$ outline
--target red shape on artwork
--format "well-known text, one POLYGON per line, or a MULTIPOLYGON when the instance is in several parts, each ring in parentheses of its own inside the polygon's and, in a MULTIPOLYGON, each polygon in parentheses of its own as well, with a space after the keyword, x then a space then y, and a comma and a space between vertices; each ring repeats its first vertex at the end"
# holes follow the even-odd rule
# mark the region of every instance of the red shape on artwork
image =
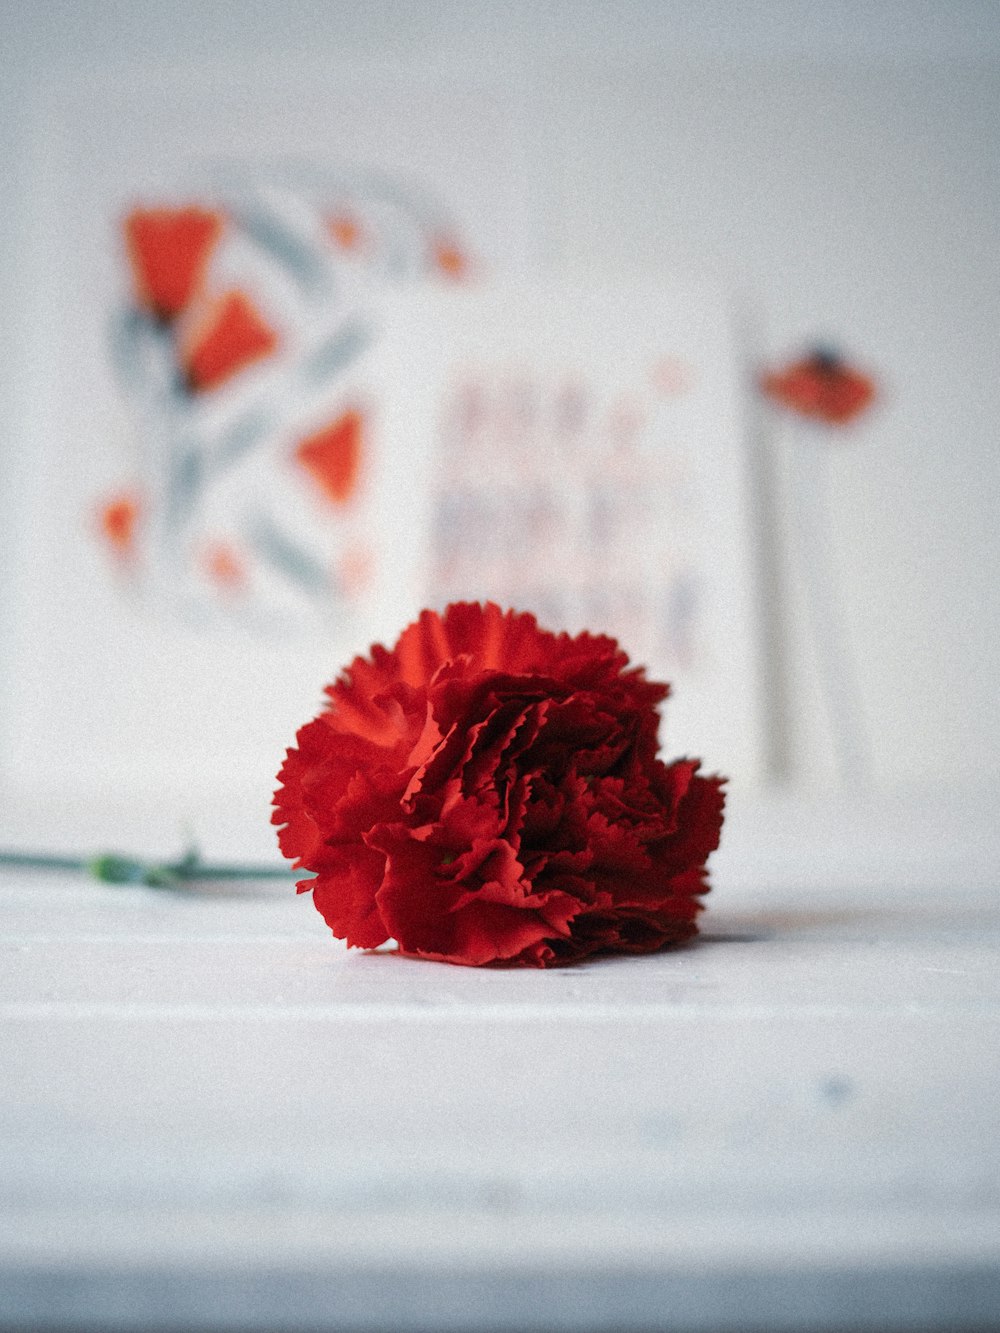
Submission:
POLYGON ((201 287, 209 259, 223 228, 223 216, 217 212, 193 206, 177 209, 166 208, 134 209, 125 219, 124 230, 137 301, 163 322, 169 322, 184 309, 201 287))
POLYGON ((327 223, 328 232, 336 245, 343 250, 355 250, 359 248, 363 235, 362 227, 355 217, 348 213, 341 213, 329 219, 327 223))
POLYGON ((463 251, 454 240, 447 237, 439 237, 433 242, 432 253, 433 264, 439 272, 447 277, 458 280, 466 278, 469 273, 469 260, 463 251))
POLYGON ((246 582, 246 572, 244 563, 234 548, 228 542, 218 541, 209 544, 203 552, 202 565, 205 573, 210 580, 222 589, 234 590, 246 582))
POLYGON ((181 356, 191 391, 199 392, 216 388, 252 364, 272 354, 278 346, 278 334, 265 320, 249 296, 238 290, 232 290, 215 301, 184 342, 181 356))
POLYGON ((363 454, 364 416, 358 409, 350 409, 329 425, 301 441, 295 451, 295 459, 305 469, 324 497, 338 506, 348 503, 356 488, 363 454))
POLYGON ((850 367, 838 354, 821 349, 779 371, 766 374, 761 378, 761 388, 766 395, 776 402, 800 415, 819 420, 831 425, 847 424, 867 409, 874 401, 876 394, 875 382, 863 373, 850 367))
POLYGON ((117 556, 121 558, 130 557, 134 552, 140 508, 139 500, 134 492, 124 492, 109 499, 100 510, 100 528, 103 536, 117 556))

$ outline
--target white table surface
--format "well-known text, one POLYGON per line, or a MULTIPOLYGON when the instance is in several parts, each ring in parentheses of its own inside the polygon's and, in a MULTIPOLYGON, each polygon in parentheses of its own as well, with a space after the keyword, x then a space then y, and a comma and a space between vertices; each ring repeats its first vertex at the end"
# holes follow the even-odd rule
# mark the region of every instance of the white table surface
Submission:
POLYGON ((610 959, 553 972, 473 970, 344 951, 307 900, 282 887, 242 885, 184 893, 108 886, 64 874, 7 870, 0 877, 0 1326, 97 1329, 883 1329, 1000 1327, 1000 987, 996 833, 982 803, 735 801, 699 943, 648 958, 610 959))

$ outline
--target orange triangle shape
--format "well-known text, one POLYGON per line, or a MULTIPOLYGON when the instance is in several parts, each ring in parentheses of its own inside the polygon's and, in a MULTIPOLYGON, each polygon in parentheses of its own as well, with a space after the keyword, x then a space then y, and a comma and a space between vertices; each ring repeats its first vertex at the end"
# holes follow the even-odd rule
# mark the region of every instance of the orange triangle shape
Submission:
POLYGON ((215 388, 253 363, 271 354, 279 344, 277 334, 264 319, 250 298, 243 292, 231 291, 217 301, 186 342, 181 354, 191 390, 202 391, 215 388))
POLYGON ((223 219, 219 213, 192 206, 180 209, 136 209, 129 214, 124 225, 126 243, 138 302, 164 321, 174 318, 189 302, 201 285, 210 255, 222 231, 223 219))
POLYGON ((363 450, 364 418, 360 410, 350 409, 329 425, 301 441, 295 451, 296 461, 305 469, 324 497, 338 506, 349 501, 357 485, 363 450))

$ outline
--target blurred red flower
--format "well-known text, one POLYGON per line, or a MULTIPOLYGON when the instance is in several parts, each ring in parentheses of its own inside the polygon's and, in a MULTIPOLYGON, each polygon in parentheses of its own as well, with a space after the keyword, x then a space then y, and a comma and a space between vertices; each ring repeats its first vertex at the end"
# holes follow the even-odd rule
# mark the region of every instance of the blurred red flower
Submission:
POLYGON ((609 951, 646 953, 693 936, 707 881, 705 862, 720 840, 724 780, 698 775, 699 762, 683 758, 668 765, 657 758, 658 708, 669 687, 646 680, 612 638, 548 633, 528 614, 504 613, 495 605, 455 604, 441 615, 425 610, 389 651, 377 644, 327 688, 327 709, 301 729, 280 771, 273 818, 283 853, 316 877, 301 883, 334 933, 356 947, 374 948, 393 938, 404 954, 468 965, 550 966, 609 951))
POLYGON ((846 424, 866 410, 875 399, 876 391, 873 379, 850 367, 835 353, 820 349, 778 371, 765 374, 760 381, 764 393, 774 401, 801 415, 820 420, 828 424, 846 424))

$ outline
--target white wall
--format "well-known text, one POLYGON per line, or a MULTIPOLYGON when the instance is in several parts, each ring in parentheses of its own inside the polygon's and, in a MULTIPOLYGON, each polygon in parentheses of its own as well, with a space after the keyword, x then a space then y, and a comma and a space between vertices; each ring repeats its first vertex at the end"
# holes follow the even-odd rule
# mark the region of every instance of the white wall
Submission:
MULTIPOLYGON (((944 1, 720 3, 453 0, 370 3, 47 0, 0 3, 0 218, 4 436, 11 450, 31 449, 24 431, 18 312, 31 297, 20 260, 28 243, 23 200, 34 90, 46 80, 91 72, 102 80, 149 62, 185 71, 223 59, 263 68, 274 58, 336 68, 337 60, 383 56, 467 71, 501 71, 528 100, 536 123, 529 166, 539 209, 541 252, 549 264, 704 269, 728 274, 748 321, 748 366, 781 358, 817 336, 836 343, 876 372, 884 389, 882 405, 829 459, 836 548, 880 784, 895 787, 971 784, 996 771, 1000 724, 993 683, 1000 679, 1000 565, 995 511, 1000 489, 998 326, 1000 309, 1000 4, 944 1)), ((799 776, 821 780, 830 773, 829 739, 788 552, 778 570, 790 672, 791 758, 799 776)), ((789 440, 768 440, 779 483, 788 463, 789 440)))

